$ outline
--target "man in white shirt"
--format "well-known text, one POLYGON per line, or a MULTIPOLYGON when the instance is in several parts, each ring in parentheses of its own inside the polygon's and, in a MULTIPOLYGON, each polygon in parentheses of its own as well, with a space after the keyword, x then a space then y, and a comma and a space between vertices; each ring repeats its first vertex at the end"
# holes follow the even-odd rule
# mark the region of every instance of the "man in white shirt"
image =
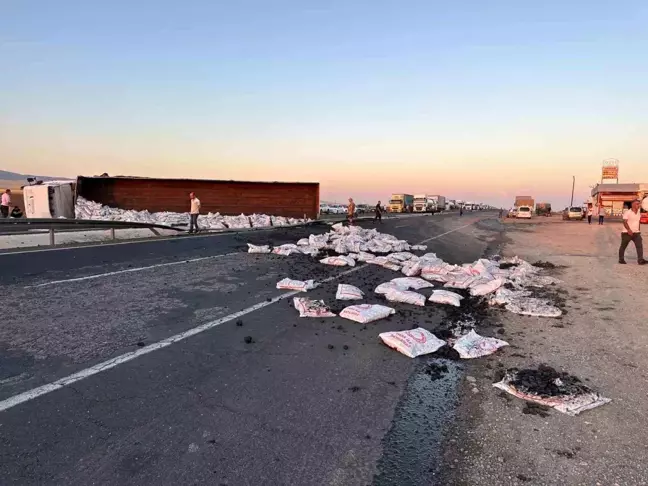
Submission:
POLYGON ((0 217, 5 218, 9 217, 9 211, 11 203, 11 189, 7 189, 2 195, 0 205, 0 217))
POLYGON ((191 205, 190 208, 190 224, 189 233, 199 232, 198 221, 198 217, 200 213, 201 203, 199 199, 195 195, 192 191, 189 196, 190 196, 191 205))
POLYGON ((640 207, 640 201, 636 200, 632 202, 631 209, 627 210, 623 215, 623 226, 621 244, 619 251, 619 264, 626 264, 625 259, 625 251, 631 240, 633 242, 636 248, 639 266, 647 263, 643 256, 643 250, 642 239, 640 231, 640 220, 641 216, 640 207))

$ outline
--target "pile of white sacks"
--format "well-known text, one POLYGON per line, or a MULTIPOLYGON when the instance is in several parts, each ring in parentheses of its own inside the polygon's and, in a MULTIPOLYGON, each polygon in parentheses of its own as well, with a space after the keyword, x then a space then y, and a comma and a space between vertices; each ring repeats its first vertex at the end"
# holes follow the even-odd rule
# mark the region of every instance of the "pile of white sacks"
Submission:
MULTIPOLYGON (((461 265, 448 264, 431 252, 418 257, 410 251, 425 251, 428 247, 421 245, 412 245, 391 235, 381 233, 374 229, 370 230, 338 224, 333 226, 332 231, 321 235, 314 235, 300 240, 295 244, 286 244, 276 247, 248 245, 250 253, 272 253, 281 255, 304 254, 316 257, 323 251, 333 251, 339 255, 322 258, 320 263, 337 266, 355 266, 357 261, 377 265, 403 274, 407 277, 419 277, 425 281, 437 283, 447 289, 467 289, 472 296, 484 296, 491 305, 504 306, 507 310, 518 314, 543 317, 559 317, 562 311, 545 299, 533 297, 527 287, 542 287, 560 282, 552 277, 539 275, 540 269, 519 258, 498 260, 480 259, 474 262, 461 265), (503 263, 510 264, 511 268, 500 268, 503 263)), ((462 296, 446 290, 435 290, 430 298, 413 291, 407 279, 395 279, 379 286, 375 291, 384 294, 388 301, 424 305, 426 301, 459 306, 462 296)))
MULTIPOLYGON (((147 210, 139 211, 113 208, 88 200, 78 196, 75 207, 75 219, 137 222, 170 226, 189 226, 189 213, 161 212, 151 213, 147 210)), ((198 223, 201 229, 215 230, 226 229, 260 228, 273 226, 278 227, 304 223, 305 220, 260 214, 233 216, 224 216, 217 213, 209 213, 199 215, 198 223)))

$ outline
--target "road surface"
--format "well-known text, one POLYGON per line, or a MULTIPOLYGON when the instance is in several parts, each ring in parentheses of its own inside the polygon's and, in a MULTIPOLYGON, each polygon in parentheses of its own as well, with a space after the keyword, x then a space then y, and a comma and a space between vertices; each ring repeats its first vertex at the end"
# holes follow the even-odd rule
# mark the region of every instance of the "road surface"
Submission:
MULTIPOLYGON (((378 333, 421 325, 433 330, 447 315, 442 307, 395 305, 397 316, 366 326, 339 318, 301 320, 292 306, 292 294, 274 288, 280 278, 315 279, 325 283, 307 296, 324 299, 338 311, 345 307, 333 299, 338 282, 362 287, 370 304, 381 302, 372 292, 377 284, 401 275, 371 264, 348 269, 325 266, 306 256, 247 255, 245 243, 274 244, 293 242, 311 233, 327 231, 323 226, 234 235, 221 235, 0 255, 0 286, 5 300, 0 337, 0 474, 2 484, 130 485, 225 484, 298 484, 302 485, 395 484, 437 484, 440 435, 452 412, 454 374, 432 386, 421 381, 421 360, 411 360, 380 344, 378 333)), ((492 212, 386 219, 379 229, 414 243, 428 244, 428 249, 451 263, 469 262, 496 250, 501 226, 492 212)))

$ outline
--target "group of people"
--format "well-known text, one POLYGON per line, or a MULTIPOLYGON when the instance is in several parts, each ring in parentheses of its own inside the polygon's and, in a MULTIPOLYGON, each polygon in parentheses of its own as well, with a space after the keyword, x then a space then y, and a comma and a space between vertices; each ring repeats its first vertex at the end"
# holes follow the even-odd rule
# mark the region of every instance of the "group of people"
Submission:
POLYGON ((602 205, 598 205, 596 206, 592 206, 588 207, 587 212, 587 216, 588 224, 591 224, 593 216, 598 218, 598 225, 603 225, 605 215, 605 211, 602 205))

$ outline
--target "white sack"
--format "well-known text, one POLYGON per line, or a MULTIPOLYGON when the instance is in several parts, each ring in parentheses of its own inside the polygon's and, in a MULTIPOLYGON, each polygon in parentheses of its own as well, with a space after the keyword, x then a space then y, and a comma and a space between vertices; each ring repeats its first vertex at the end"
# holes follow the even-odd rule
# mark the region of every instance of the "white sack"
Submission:
POLYGON ((386 345, 394 349, 411 358, 435 352, 447 343, 441 340, 425 329, 421 328, 397 332, 388 332, 379 334, 379 336, 386 345))
POLYGON ((313 289, 318 285, 312 280, 302 281, 286 278, 277 283, 276 288, 284 290, 296 290, 305 292, 309 290, 313 289))
POLYGON ((453 348, 459 353, 461 358, 466 359, 476 358, 492 354, 501 347, 509 345, 508 343, 502 340, 480 336, 473 330, 467 334, 458 339, 454 344, 453 348))
POLYGON ((388 317, 390 315, 395 314, 395 310, 392 308, 380 305, 361 304, 347 307, 339 314, 342 317, 357 322, 366 324, 374 321, 388 317))
POLYGON ((295 309, 299 311, 301 317, 335 317, 335 314, 331 312, 329 308, 324 303, 322 300, 314 300, 307 298, 303 298, 295 297, 293 300, 295 309))
POLYGON ((364 298, 364 293, 358 288, 354 286, 346 284, 339 284, 337 289, 336 298, 338 300, 360 300, 364 298))
POLYGON ((435 303, 452 305, 456 307, 460 307, 460 302, 464 297, 454 292, 443 290, 434 290, 432 294, 428 300, 435 303))
POLYGON ((407 290, 413 289, 416 290, 433 287, 433 284, 423 279, 415 277, 403 277, 399 278, 391 279, 391 282, 395 283, 399 286, 404 288, 407 290))
POLYGON ((425 296, 416 292, 398 289, 390 289, 386 292, 385 296, 388 301, 395 302, 405 303, 420 306, 425 306, 425 296))
POLYGON ((248 243, 248 253, 253 253, 266 254, 271 252, 270 246, 266 245, 253 245, 248 243))
POLYGON ((354 259, 343 255, 339 255, 341 256, 328 257, 321 260, 320 259, 320 263, 333 266, 348 266, 355 267, 356 263, 354 259))
POLYGON ((504 281, 501 279, 495 279, 485 283, 480 283, 477 285, 471 285, 470 290, 470 294, 473 296, 482 296, 494 292, 504 284, 504 281))
POLYGON ((388 291, 396 289, 399 290, 406 290, 406 289, 391 281, 390 282, 386 282, 378 285, 374 291, 375 293, 380 294, 386 294, 388 291))

